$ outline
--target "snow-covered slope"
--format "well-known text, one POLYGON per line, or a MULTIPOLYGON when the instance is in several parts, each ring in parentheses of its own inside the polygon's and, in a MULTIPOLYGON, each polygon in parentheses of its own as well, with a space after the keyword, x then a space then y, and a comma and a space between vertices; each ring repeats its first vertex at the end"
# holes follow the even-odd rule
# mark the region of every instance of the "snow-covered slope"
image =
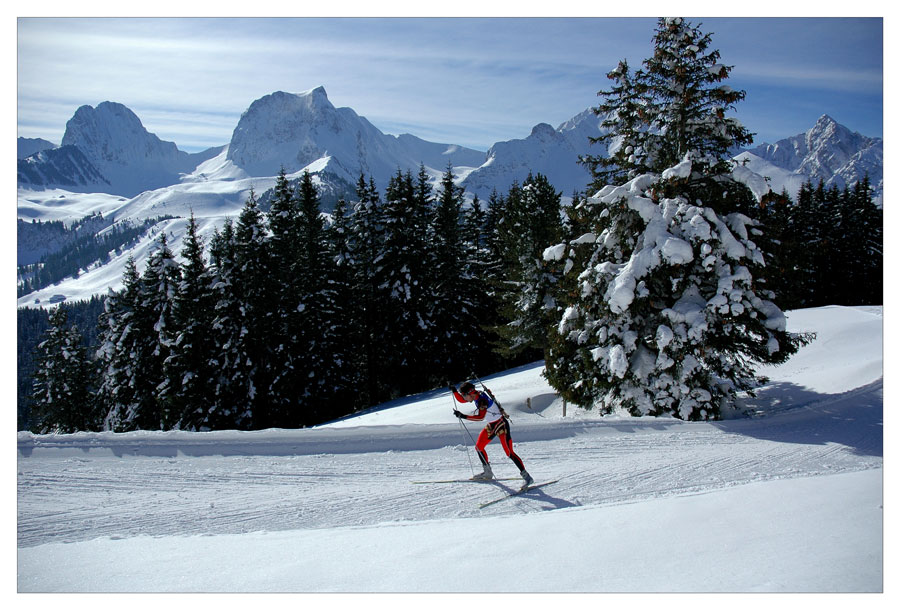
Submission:
POLYGON ((596 138, 599 134, 599 119, 588 110, 555 129, 546 123, 536 124, 528 138, 495 143, 488 152, 486 161, 479 167, 468 174, 461 184, 470 193, 485 199, 495 190, 503 195, 514 182, 522 184, 530 172, 543 174, 564 196, 569 196, 576 190, 583 192, 591 179, 590 173, 578 163, 580 154, 599 154, 598 150, 589 148, 588 135, 596 138))
MULTIPOLYGON (((713 423, 686 423, 675 419, 600 417, 570 409, 563 419, 562 406, 540 376, 540 364, 483 379, 511 413, 516 450, 538 482, 559 479, 557 483, 480 510, 478 505, 507 493, 517 482, 434 484, 412 483, 471 476, 472 442, 478 423, 464 430, 451 414, 452 399, 446 391, 405 399, 351 419, 313 429, 199 433, 153 432, 18 436, 17 483, 17 585, 19 591, 99 591, 588 592, 683 591, 874 592, 883 590, 883 415, 882 308, 830 307, 788 312, 788 330, 818 332, 818 338, 786 364, 766 371, 771 380, 749 404, 754 417, 713 423)), ((517 475, 496 442, 487 447, 498 477, 517 475)))
POLYGON ((116 190, 110 182, 77 146, 67 145, 61 147, 42 150, 17 161, 17 179, 19 184, 28 188, 42 188, 56 186, 77 192, 110 192, 116 190))

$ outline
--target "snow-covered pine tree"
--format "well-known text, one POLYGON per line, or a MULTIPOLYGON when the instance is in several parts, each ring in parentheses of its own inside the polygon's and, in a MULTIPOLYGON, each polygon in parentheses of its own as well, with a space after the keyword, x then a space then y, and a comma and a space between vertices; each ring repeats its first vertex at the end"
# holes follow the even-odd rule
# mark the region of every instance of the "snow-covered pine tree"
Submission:
POLYGON ((648 172, 600 190, 587 204, 598 207, 594 229, 573 240, 545 249, 544 260, 560 264, 576 282, 556 330, 568 344, 549 353, 550 381, 562 395, 608 413, 620 407, 635 415, 668 415, 691 420, 719 418, 745 392, 757 386, 755 364, 783 362, 798 349, 801 340, 786 332, 786 319, 763 284, 764 256, 750 237, 757 223, 734 209, 742 207, 750 185, 759 197, 766 191, 762 179, 731 163, 727 154, 732 145, 749 142, 749 135, 736 121, 725 117, 725 111, 744 94, 718 84, 729 72, 717 63, 718 51, 706 52, 711 38, 681 19, 661 19, 654 37, 655 51, 640 77, 647 88, 645 161, 648 172), (559 365, 558 357, 571 360, 559 365))
POLYGON ((339 306, 333 280, 334 264, 330 257, 325 221, 322 215, 319 195, 310 173, 306 170, 301 178, 297 191, 298 203, 298 224, 299 258, 295 272, 299 280, 300 298, 297 308, 299 315, 299 345, 300 365, 298 369, 300 387, 294 403, 299 412, 287 414, 286 425, 308 425, 324 422, 334 415, 334 389, 341 382, 343 375, 340 370, 340 335, 335 325, 335 317, 339 306))
POLYGON ((105 302, 104 311, 99 320, 100 331, 97 358, 102 380, 99 391, 99 396, 105 412, 104 429, 119 431, 133 429, 130 423, 133 413, 138 409, 137 380, 140 372, 136 367, 137 356, 143 351, 144 343, 140 340, 143 317, 140 310, 140 278, 133 257, 129 256, 123 275, 123 288, 117 292, 110 290, 105 302))
POLYGON ((376 404, 389 396, 391 381, 383 375, 385 363, 391 358, 389 351, 394 348, 385 332, 386 292, 383 265, 384 237, 384 224, 381 200, 374 181, 361 175, 357 184, 357 198, 349 217, 349 235, 345 260, 352 270, 356 316, 361 384, 358 389, 361 404, 369 406, 376 404))
POLYGON ((335 305, 333 317, 330 321, 337 334, 333 357, 339 379, 330 392, 336 404, 340 406, 340 415, 351 413, 362 406, 358 389, 362 384, 359 365, 360 359, 358 346, 360 345, 354 296, 353 271, 349 246, 350 237, 348 211, 348 205, 345 199, 340 198, 331 214, 332 222, 327 228, 328 244, 328 254, 333 264, 332 277, 335 305))
POLYGON ((81 334, 76 326, 67 324, 67 312, 63 306, 57 306, 49 316, 50 326, 43 341, 35 349, 32 402, 33 431, 37 433, 73 433, 79 431, 97 430, 100 426, 99 405, 92 394, 93 365, 88 357, 81 334))
POLYGON ((209 271, 205 262, 203 240, 199 234, 196 220, 192 212, 182 252, 181 282, 175 296, 174 309, 174 320, 178 333, 166 364, 166 369, 172 391, 173 411, 178 415, 173 427, 189 430, 196 430, 203 426, 206 416, 212 405, 212 385, 213 371, 210 364, 214 351, 210 329, 213 317, 212 296, 209 271))
POLYGON ((647 154, 645 143, 647 135, 646 122, 649 102, 645 85, 640 74, 635 80, 626 59, 606 75, 614 83, 610 90, 598 92, 604 99, 599 106, 592 109, 594 113, 602 118, 601 127, 604 131, 601 136, 589 138, 591 143, 605 145, 607 154, 583 155, 579 161, 591 171, 593 180, 590 186, 595 192, 607 184, 619 184, 647 171, 647 154))
POLYGON ((237 290, 236 238, 232 219, 226 218, 221 231, 216 228, 210 243, 210 268, 213 309, 213 320, 211 328, 214 350, 211 362, 212 406, 198 427, 213 429, 245 429, 250 427, 252 420, 246 409, 246 402, 251 385, 241 347, 244 331, 241 301, 237 290))
POLYGON ((397 338, 395 344, 399 349, 394 353, 390 363, 392 369, 386 372, 391 378, 408 380, 410 384, 408 390, 428 388, 427 380, 435 371, 428 365, 426 348, 434 330, 430 314, 431 293, 428 270, 429 246, 427 230, 432 198, 431 190, 424 168, 420 166, 418 184, 414 180, 411 173, 398 170, 389 182, 385 192, 383 211, 384 219, 384 245, 383 268, 388 310, 386 317, 386 335, 397 338))
POLYGON ((235 314, 239 329, 230 348, 233 352, 232 361, 236 369, 232 378, 232 394, 240 403, 235 406, 244 411, 237 416, 242 425, 255 429, 273 426, 268 391, 271 380, 272 347, 271 343, 274 320, 272 301, 275 293, 274 284, 280 280, 271 273, 271 256, 269 239, 264 214, 260 209, 255 193, 251 192, 239 216, 234 233, 235 270, 231 288, 239 305, 235 314))
POLYGON ((497 333, 506 340, 502 352, 513 356, 528 350, 539 353, 546 349, 549 317, 555 308, 552 292, 557 279, 549 272, 541 254, 548 244, 556 243, 562 238, 561 197, 543 174, 529 174, 520 189, 516 184, 510 189, 501 230, 506 234, 504 257, 506 261, 505 282, 509 289, 502 294, 501 303, 506 320, 504 325, 497 328, 497 333))
POLYGON ((472 372, 476 360, 473 350, 486 349, 480 330, 479 322, 476 318, 478 293, 483 290, 478 279, 469 275, 465 263, 466 246, 462 230, 462 206, 464 190, 454 183, 452 167, 448 166, 442 177, 437 197, 435 210, 430 231, 433 246, 432 271, 432 290, 433 316, 435 332, 429 348, 435 359, 432 364, 435 370, 443 372, 445 377, 455 379, 466 377, 472 372))
POLYGON ((175 295, 180 278, 180 273, 163 231, 160 236, 156 251, 151 255, 143 275, 138 276, 133 260, 129 258, 123 278, 124 285, 122 291, 109 297, 105 314, 101 319, 102 339, 98 354, 105 372, 101 393, 109 408, 104 424, 105 428, 117 431, 167 429, 173 425, 173 415, 170 411, 171 398, 164 368, 177 334, 173 312, 175 295))
POLYGON ((300 345, 303 328, 299 307, 305 291, 301 264, 302 238, 300 234, 299 211, 296 189, 288 180, 283 166, 276 180, 273 200, 268 216, 268 226, 270 233, 271 271, 279 280, 273 283, 272 310, 272 347, 271 381, 268 390, 273 419, 280 421, 279 425, 288 426, 291 420, 298 422, 300 415, 297 407, 307 375, 302 362, 305 355, 305 346, 300 345))
MULTIPOLYGON (((710 48, 712 37, 682 18, 660 18, 654 36, 654 54, 644 61, 644 68, 635 80, 645 106, 644 115, 650 129, 644 133, 645 167, 657 173, 683 162, 689 155, 693 168, 691 177, 694 181, 715 183, 717 176, 731 174, 732 166, 729 150, 752 143, 752 134, 737 120, 725 116, 746 94, 721 83, 728 78, 733 67, 719 64, 720 52, 710 48)), ((622 126, 633 131, 634 126, 626 121, 622 126)), ((717 201, 710 201, 708 205, 715 205, 717 201)))
POLYGON ((181 281, 181 270, 169 245, 166 232, 162 231, 157 241, 157 248, 150 257, 141 281, 142 304, 141 309, 150 326, 150 334, 146 339, 149 343, 149 356, 140 372, 145 390, 153 396, 145 396, 145 403, 149 409, 144 409, 135 422, 140 429, 152 429, 167 430, 172 428, 180 417, 176 398, 180 382, 176 371, 169 371, 169 357, 172 353, 179 330, 176 324, 175 311, 177 291, 181 281))

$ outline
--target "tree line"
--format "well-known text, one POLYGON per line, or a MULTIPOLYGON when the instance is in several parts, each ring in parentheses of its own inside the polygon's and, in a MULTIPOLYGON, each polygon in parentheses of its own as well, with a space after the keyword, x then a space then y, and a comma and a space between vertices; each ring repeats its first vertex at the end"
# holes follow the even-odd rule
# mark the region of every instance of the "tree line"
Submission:
POLYGON ((449 167, 434 191, 423 167, 416 176, 398 170, 381 195, 372 181, 360 176, 353 202, 339 201, 330 220, 323 218, 314 179, 306 172, 295 189, 281 172, 266 214, 252 194, 235 222, 228 220, 205 247, 192 221, 179 264, 163 236, 142 274, 130 263, 122 290, 108 296, 100 327, 94 391, 80 391, 82 354, 58 317, 38 351, 32 425, 38 431, 88 429, 249 429, 314 425, 399 396, 443 386, 445 382, 544 358, 546 378, 561 396, 584 408, 696 420, 723 418, 759 387, 758 365, 783 363, 814 337, 788 332, 784 308, 882 303, 882 217, 866 180, 843 190, 805 184, 794 203, 787 194, 764 193, 758 178, 733 161, 729 152, 753 140, 738 120, 725 116, 746 94, 724 84, 731 70, 711 46, 711 36, 679 17, 658 20, 652 54, 636 72, 624 60, 607 75, 613 83, 594 112, 603 117, 605 153, 581 159, 593 174, 589 198, 577 192, 563 209, 559 192, 539 173, 482 203, 477 197, 467 205, 449 167))
POLYGON ((544 243, 561 230, 560 197, 542 174, 531 176, 504 195, 494 193, 486 207, 476 198, 467 205, 449 167, 435 191, 423 166, 416 175, 398 170, 381 196, 373 181, 360 176, 354 202, 340 200, 329 220, 322 214, 316 184, 307 172, 295 187, 282 172, 277 179, 270 211, 263 214, 253 193, 235 221, 228 219, 205 245, 191 217, 179 264, 163 232, 143 272, 129 259, 121 290, 106 296, 95 355, 76 348, 78 331, 67 326, 63 307, 54 312, 48 337, 38 348, 30 427, 37 431, 168 429, 202 430, 308 426, 327 421, 392 398, 437 387, 472 374, 532 361, 541 354, 532 337, 539 332, 527 318, 543 305, 531 294, 529 280, 539 268, 544 243), (93 366, 97 374, 84 376, 84 366, 93 366))
POLYGON ((839 190, 837 186, 826 188, 821 180, 816 186, 809 181, 800 188, 795 202, 785 193, 768 197, 759 215, 765 232, 769 256, 770 280, 784 307, 790 309, 837 304, 847 306, 883 304, 883 210, 875 204, 869 180, 867 175, 863 180, 839 190))
MULTIPOLYGON (((459 191, 446 190, 444 226, 438 224, 438 203, 422 171, 416 177, 398 172, 382 201, 373 184, 360 179, 357 202, 340 201, 331 220, 320 219, 323 239, 304 256, 290 252, 298 246, 299 198, 315 194, 315 186, 304 176, 298 193, 279 177, 280 202, 264 217, 251 199, 236 224, 227 221, 206 250, 191 221, 181 265, 175 265, 164 234, 158 238, 159 248, 142 276, 130 262, 123 289, 107 299, 92 299, 85 313, 80 303, 62 304, 48 314, 42 310, 19 310, 19 337, 44 335, 39 347, 30 339, 19 351, 20 393, 31 394, 32 413, 20 403, 20 427, 42 432, 111 429, 213 429, 308 425, 352 413, 385 400, 442 385, 444 381, 546 358, 557 341, 559 293, 573 288, 542 254, 548 244, 584 235, 590 224, 585 197, 578 193, 561 209, 560 196, 540 173, 481 204, 458 206, 459 191), (240 373, 241 336, 228 312, 240 312, 248 334, 261 332, 251 324, 279 318, 280 336, 259 341, 269 372, 270 401, 277 389, 288 395, 265 421, 244 410, 264 372, 240 373), (248 309, 236 292, 245 281, 271 293, 255 301, 261 309, 248 309), (267 260, 262 276, 252 276, 249 257, 257 247, 267 260), (238 227, 242 236, 261 235, 261 241, 237 247, 238 227), (172 322, 163 303, 149 298, 161 291, 171 302, 172 322), (460 330, 455 338, 439 338, 440 324, 460 330), (300 268, 304 261, 320 257, 325 269, 300 268), (438 291, 439 268, 451 290, 438 291), (227 356, 225 333, 230 328, 233 352, 227 356), (287 328, 296 325, 295 332, 285 344, 287 328), (295 261, 287 267, 274 266, 285 259, 295 261), (31 355, 38 357, 32 380, 31 355), (101 309, 101 327, 92 325, 101 309)), ((761 203, 748 198, 742 208, 766 229, 756 237, 766 250, 767 279, 782 308, 882 303, 882 218, 866 180, 843 190, 805 184, 795 202, 785 194, 768 194, 761 203)), ((446 175, 440 193, 452 183, 446 175)))

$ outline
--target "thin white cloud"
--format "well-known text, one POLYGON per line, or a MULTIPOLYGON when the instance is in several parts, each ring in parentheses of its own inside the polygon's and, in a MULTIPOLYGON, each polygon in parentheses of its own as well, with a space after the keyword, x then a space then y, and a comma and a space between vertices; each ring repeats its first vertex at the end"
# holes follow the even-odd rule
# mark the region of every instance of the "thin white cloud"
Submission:
MULTIPOLYGON (((485 148, 499 140, 526 137, 535 123, 546 122, 555 126, 597 102, 596 91, 608 86, 605 74, 622 57, 637 65, 650 53, 653 19, 518 19, 496 20, 468 19, 25 19, 19 21, 18 52, 19 135, 45 137, 55 129, 57 142, 76 106, 110 100, 130 106, 154 134, 188 148, 227 143, 240 115, 254 100, 276 90, 297 92, 323 85, 335 106, 349 106, 387 132, 402 128, 421 137, 485 148)), ((881 90, 880 71, 862 64, 822 66, 794 56, 787 37, 769 39, 763 62, 748 40, 760 45, 758 33, 741 31, 741 24, 716 19, 714 30, 724 31, 723 62, 735 66, 734 77, 748 83, 847 91, 857 87, 869 92, 881 90)), ((840 37, 819 45, 841 45, 840 37)))

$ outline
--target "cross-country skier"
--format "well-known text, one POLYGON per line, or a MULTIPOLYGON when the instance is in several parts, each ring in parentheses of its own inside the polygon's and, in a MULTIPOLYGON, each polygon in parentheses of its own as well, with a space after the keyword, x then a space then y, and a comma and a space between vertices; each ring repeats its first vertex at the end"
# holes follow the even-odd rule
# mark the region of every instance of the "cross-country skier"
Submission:
POLYGON ((457 402, 474 402, 478 410, 474 415, 467 415, 455 409, 453 413, 458 418, 473 421, 479 421, 487 419, 487 423, 480 433, 476 443, 476 451, 485 471, 474 476, 474 480, 492 480, 493 474, 485 449, 494 437, 499 436, 503 450, 519 469, 524 482, 523 487, 531 484, 533 480, 526 470, 522 461, 513 450, 513 444, 507 415, 488 392, 479 392, 471 382, 462 383, 458 391, 453 385, 448 386, 457 402))

